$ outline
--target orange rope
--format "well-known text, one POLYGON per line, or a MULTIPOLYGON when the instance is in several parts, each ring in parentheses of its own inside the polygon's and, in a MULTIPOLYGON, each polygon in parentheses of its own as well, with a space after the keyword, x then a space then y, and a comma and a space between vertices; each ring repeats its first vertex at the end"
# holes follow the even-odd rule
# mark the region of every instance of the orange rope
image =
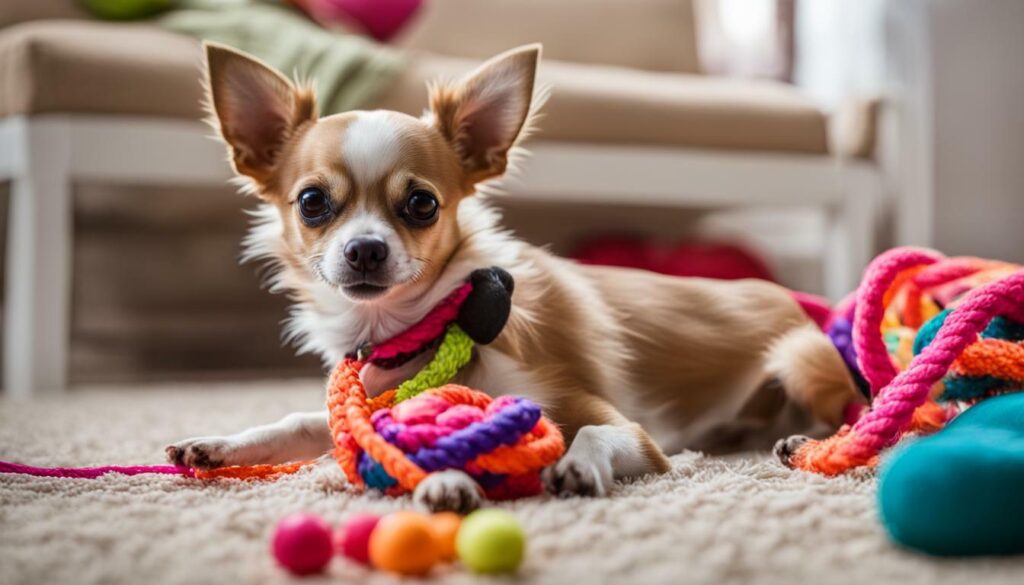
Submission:
POLYGON ((887 289, 882 300, 882 306, 888 307, 892 302, 894 298, 900 291, 906 283, 927 267, 927 265, 919 265, 905 270, 897 275, 887 289))
POLYGON ((967 376, 992 376, 1012 380, 1024 380, 1024 346, 1017 342, 993 338, 982 339, 967 347, 952 365, 951 370, 957 374, 967 376))
POLYGON ((546 418, 541 418, 533 432, 525 436, 514 446, 502 446, 489 453, 478 456, 475 463, 484 469, 493 473, 513 475, 520 475, 541 469, 555 462, 564 453, 564 440, 559 429, 546 418))
POLYGON ((946 423, 949 416, 946 410, 933 400, 929 400, 916 409, 913 413, 908 431, 924 434, 930 434, 942 429, 946 423))
POLYGON ((230 466, 207 470, 194 469, 194 474, 196 478, 208 480, 229 478, 246 480, 267 479, 283 475, 296 473, 303 468, 314 463, 314 460, 291 462, 283 464, 265 464, 246 466, 230 466))
POLYGON ((403 488, 411 491, 428 474, 408 459, 401 450, 387 442, 377 434, 370 420, 371 411, 359 374, 363 364, 357 361, 346 359, 339 364, 329 380, 327 391, 327 401, 329 412, 329 423, 336 448, 334 455, 340 466, 351 481, 358 486, 364 485, 358 473, 355 458, 356 449, 342 448, 343 444, 351 447, 353 442, 364 449, 372 458, 381 463, 391 476, 395 478, 403 488))
POLYGON ((397 394, 397 389, 392 389, 383 393, 376 397, 368 399, 368 406, 371 413, 383 408, 387 408, 393 405, 397 394))
MULTIPOLYGON (((857 437, 851 430, 851 425, 844 425, 834 436, 818 441, 809 441, 803 445, 791 456, 790 465, 795 468, 831 476, 840 474, 853 468, 861 466, 873 467, 877 465, 879 458, 878 454, 868 454, 857 448, 857 437)), ((946 411, 934 401, 928 401, 915 410, 908 430, 923 433, 931 433, 943 428, 947 418, 946 411)))

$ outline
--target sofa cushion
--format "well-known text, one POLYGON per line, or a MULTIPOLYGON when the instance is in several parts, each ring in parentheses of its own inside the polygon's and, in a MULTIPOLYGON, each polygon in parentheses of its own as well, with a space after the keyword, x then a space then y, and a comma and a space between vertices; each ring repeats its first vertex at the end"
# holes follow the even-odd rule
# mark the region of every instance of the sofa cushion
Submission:
POLYGON ((202 116, 200 84, 202 56, 200 44, 193 39, 167 32, 146 24, 116 24, 93 21, 35 21, 10 27, 0 34, 0 115, 59 112, 196 117, 202 116))
MULTIPOLYGON (((540 69, 540 82, 553 88, 540 125, 540 139, 553 140, 819 153, 827 152, 826 117, 792 86, 773 82, 735 80, 680 73, 663 73, 545 60, 540 69)), ((0 33, 0 115, 56 112, 117 114, 201 118, 201 49, 197 41, 143 24, 113 24, 83 21, 40 21, 13 26, 0 33)), ((420 53, 409 59, 409 66, 376 105, 418 115, 426 105, 426 81, 439 78, 455 78, 475 67, 479 61, 420 53)))
MULTIPOLYGON (((538 139, 549 140, 695 147, 718 149, 762 150, 807 153, 828 153, 827 116, 794 87, 780 82, 744 80, 677 73, 666 73, 549 61, 544 61, 538 74, 540 84, 548 86, 551 92, 539 124, 538 139)), ((380 107, 416 114, 422 111, 428 101, 424 82, 436 79, 455 79, 476 67, 477 61, 434 55, 422 55, 411 60, 408 68, 393 88, 381 100, 380 107)))
POLYGON ((700 67, 697 51, 695 16, 693 0, 428 0, 396 41, 399 46, 410 49, 454 56, 484 59, 516 46, 534 42, 544 43, 544 59, 581 63, 611 65, 661 71, 697 73, 700 67))

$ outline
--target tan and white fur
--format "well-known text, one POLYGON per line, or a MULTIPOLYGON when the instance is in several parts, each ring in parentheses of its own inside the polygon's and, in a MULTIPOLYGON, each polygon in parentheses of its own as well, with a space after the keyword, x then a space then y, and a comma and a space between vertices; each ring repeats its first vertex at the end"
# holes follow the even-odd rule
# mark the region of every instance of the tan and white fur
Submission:
MULTIPOLYGON (((430 109, 420 118, 387 111, 355 111, 319 118, 311 89, 297 86, 258 61, 222 46, 208 45, 208 95, 215 123, 245 189, 265 202, 247 242, 248 257, 273 262, 272 290, 287 292, 295 302, 287 333, 306 351, 316 352, 330 365, 363 343, 384 340, 414 323, 477 268, 500 265, 516 279, 512 311, 506 328, 493 344, 479 347, 459 381, 494 395, 517 393, 539 402, 572 442, 564 458, 544 472, 547 486, 558 495, 605 495, 617 479, 668 471, 667 454, 686 448, 717 450, 764 447, 793 432, 836 426, 856 392, 838 353, 784 289, 768 282, 749 280, 730 282, 669 277, 635 270, 583 266, 557 257, 503 232, 480 192, 506 171, 538 105, 533 84, 541 47, 527 46, 497 56, 460 81, 430 87, 430 109)), ((331 449, 325 413, 291 414, 279 422, 229 436, 192 438, 167 447, 170 461, 202 467, 279 462, 314 457, 331 449)), ((431 508, 469 509, 479 503, 479 491, 467 475, 456 471, 430 476, 414 497, 431 508)), ((429 354, 392 372, 369 367, 363 377, 370 394, 379 393, 419 369, 429 354)))

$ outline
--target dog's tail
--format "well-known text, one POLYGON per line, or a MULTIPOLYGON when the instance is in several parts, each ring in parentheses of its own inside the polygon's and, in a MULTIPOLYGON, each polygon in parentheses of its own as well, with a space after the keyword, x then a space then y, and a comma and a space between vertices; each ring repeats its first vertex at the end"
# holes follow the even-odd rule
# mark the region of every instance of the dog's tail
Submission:
POLYGON ((788 396, 809 411, 819 420, 837 427, 854 411, 858 412, 865 402, 842 358, 827 335, 812 324, 808 323, 788 331, 775 341, 768 351, 766 358, 766 370, 781 382, 788 396))

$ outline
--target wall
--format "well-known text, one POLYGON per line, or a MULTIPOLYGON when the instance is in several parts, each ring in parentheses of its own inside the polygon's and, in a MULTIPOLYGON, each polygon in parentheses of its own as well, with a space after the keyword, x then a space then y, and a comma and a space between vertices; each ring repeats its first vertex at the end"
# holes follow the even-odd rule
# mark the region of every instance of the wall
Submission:
POLYGON ((903 243, 933 245, 949 254, 970 254, 1024 262, 1024 231, 1020 225, 1024 215, 1024 2, 1017 0, 910 0, 890 3, 887 33, 891 88, 899 120, 900 206, 896 239, 903 243))
POLYGON ((935 240, 937 246, 951 253, 980 255, 1024 262, 1024 129, 1024 2, 1017 0, 935 2, 933 23, 934 75, 934 152, 936 197, 935 240))

